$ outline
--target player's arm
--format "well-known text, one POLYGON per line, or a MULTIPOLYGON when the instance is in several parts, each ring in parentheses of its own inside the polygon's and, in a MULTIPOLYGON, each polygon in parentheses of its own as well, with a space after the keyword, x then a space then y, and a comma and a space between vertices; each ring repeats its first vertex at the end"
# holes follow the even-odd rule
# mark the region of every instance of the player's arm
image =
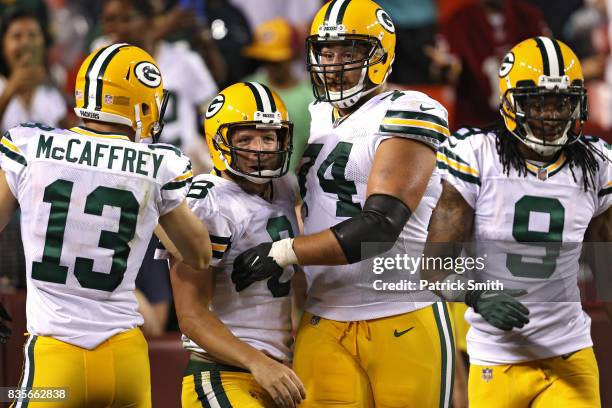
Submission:
POLYGON ((223 363, 249 370, 254 376, 257 382, 270 393, 271 397, 282 407, 296 407, 305 397, 305 389, 297 376, 291 369, 267 356, 263 353, 237 338, 209 308, 214 292, 214 268, 208 268, 202 273, 181 262, 175 262, 170 273, 178 320, 181 332, 187 336, 217 360, 223 363))
POLYGON ((612 252, 609 247, 612 242, 612 205, 604 212, 591 220, 585 234, 585 242, 584 253, 586 262, 588 263, 595 278, 595 282, 598 290, 599 298, 603 300, 605 309, 611 321, 612 319, 612 274, 609 273, 612 262, 612 252))
POLYGON ((159 218, 159 223, 180 254, 184 262, 195 269, 201 270, 207 267, 211 261, 212 251, 208 231, 201 221, 194 215, 188 207, 184 200, 180 205, 159 218))
MULTIPOLYGON (((447 181, 442 181, 442 192, 437 204, 432 213, 428 230, 427 245, 425 249, 424 255, 432 257, 455 257, 459 255, 460 249, 455 243, 460 244, 471 240, 474 215, 474 210, 465 200, 458 190, 447 181)), ((448 273, 443 270, 425 269, 422 271, 427 274, 427 278, 433 280, 445 277, 448 273)))
MULTIPOLYGON (((442 264, 438 262, 424 262, 425 267, 421 271, 421 278, 433 282, 443 283, 442 290, 433 291, 444 300, 464 302, 491 324, 496 327, 503 330, 510 330, 515 327, 520 328, 529 322, 527 308, 514 298, 525 294, 524 290, 491 291, 459 289, 454 289, 457 283, 462 283, 467 288, 467 279, 462 275, 443 269, 435 269, 442 264)), ((474 210, 466 201, 459 191, 448 182, 443 180, 443 191, 435 209, 432 214, 427 240, 423 255, 425 259, 438 258, 455 258, 460 255, 461 248, 460 244, 469 241, 472 235, 474 216, 474 210)))
POLYGON ((381 250, 389 250, 399 236, 409 218, 420 202, 436 164, 435 152, 423 143, 405 138, 391 138, 382 142, 376 152, 368 181, 367 198, 361 213, 320 233, 294 238, 293 247, 300 265, 330 265, 352 263, 362 260, 361 244, 365 242, 382 243, 381 250))
POLYGON ((0 168, 0 231, 2 231, 10 221, 18 207, 17 199, 13 195, 8 185, 4 171, 0 168))
POLYGON ((293 264, 308 265, 339 265, 358 262, 363 259, 361 245, 368 242, 375 243, 377 251, 381 253, 391 248, 421 200, 436 164, 436 158, 434 150, 423 143, 409 139, 394 137, 383 141, 377 149, 368 181, 367 196, 362 212, 326 230, 317 233, 260 245, 245 252, 236 258, 232 277, 239 290, 258 280, 264 279, 282 270, 285 266, 293 264))

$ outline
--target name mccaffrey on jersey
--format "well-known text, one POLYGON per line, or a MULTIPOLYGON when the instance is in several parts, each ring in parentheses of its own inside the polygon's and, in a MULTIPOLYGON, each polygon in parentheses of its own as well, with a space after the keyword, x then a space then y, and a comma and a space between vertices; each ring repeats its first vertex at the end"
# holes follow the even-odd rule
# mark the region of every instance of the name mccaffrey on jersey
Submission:
POLYGON ((161 166, 164 156, 160 154, 133 149, 128 146, 106 144, 98 142, 85 141, 77 138, 69 139, 67 143, 63 140, 56 141, 53 136, 40 134, 35 158, 43 158, 82 164, 94 167, 105 166, 109 169, 121 169, 121 171, 139 174, 155 178, 161 166), (152 168, 149 164, 149 159, 152 159, 152 168))

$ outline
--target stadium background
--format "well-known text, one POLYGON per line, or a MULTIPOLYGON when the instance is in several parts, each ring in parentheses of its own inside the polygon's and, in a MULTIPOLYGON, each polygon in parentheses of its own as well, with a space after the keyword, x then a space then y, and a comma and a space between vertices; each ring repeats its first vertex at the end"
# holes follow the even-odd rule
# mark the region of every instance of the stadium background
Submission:
MULTIPOLYGON (((490 36, 505 36, 510 46, 521 40, 521 13, 526 13, 543 33, 551 34, 569 44, 582 60, 589 96, 590 117, 585 133, 597 135, 612 143, 612 58, 610 51, 612 40, 612 0, 566 0, 562 2, 546 0, 380 0, 381 4, 395 20, 398 37, 397 57, 391 79, 395 87, 420 90, 441 101, 449 109, 451 131, 468 121, 456 115, 457 107, 462 101, 461 76, 486 65, 484 60, 473 62, 477 55, 461 55, 457 44, 461 39, 447 38, 453 27, 478 19, 483 10, 498 7, 505 20, 501 26, 491 28, 490 36)), ((268 80, 296 100, 291 116, 307 121, 300 109, 312 99, 304 66, 303 45, 313 14, 323 2, 319 0, 150 0, 132 0, 139 7, 150 7, 152 35, 195 52, 210 72, 216 89, 245 78, 268 80), (284 68, 290 81, 277 78, 284 68)), ((5 24, 4 17, 16 7, 28 9, 37 16, 48 36, 44 65, 50 82, 63 96, 67 109, 73 105, 73 82, 80 62, 104 35, 103 0, 0 0, 0 25, 5 24)), ((20 236, 16 221, 0 235, 0 299, 13 317, 13 336, 7 344, 0 346, 0 387, 15 386, 19 378, 25 329, 25 272, 20 236)), ((172 310, 160 329, 148 332, 151 365, 154 407, 179 406, 181 375, 188 357, 181 349, 172 310)), ((598 302, 588 301, 584 305, 593 320, 592 331, 601 374, 602 407, 612 407, 612 348, 609 341, 612 336, 612 325, 598 302)), ((141 289, 151 304, 164 303, 171 309, 171 300, 155 293, 167 293, 167 279, 149 280, 143 275, 141 289)), ((482 89, 477 81, 488 81, 481 72, 472 72, 474 93, 482 89)), ((204 157, 208 154, 199 143, 191 153, 204 157)), ((587 279, 580 283, 584 292, 591 293, 591 282, 587 279)), ((477 46, 469 43, 471 26, 465 27, 467 49, 477 46)), ((297 136, 298 147, 306 142, 307 130, 297 136)), ((76 124, 76 118, 67 110, 66 124, 76 124)), ((500 40, 493 56, 506 53, 500 40)), ((146 265, 142 270, 143 274, 158 266, 146 265)), ((203 158, 200 171, 206 171, 207 161, 203 158)), ((0 77, 3 84, 7 79, 5 74, 0 77)), ((487 101, 492 95, 481 95, 487 101)), ((482 125, 488 120, 483 114, 482 125)))

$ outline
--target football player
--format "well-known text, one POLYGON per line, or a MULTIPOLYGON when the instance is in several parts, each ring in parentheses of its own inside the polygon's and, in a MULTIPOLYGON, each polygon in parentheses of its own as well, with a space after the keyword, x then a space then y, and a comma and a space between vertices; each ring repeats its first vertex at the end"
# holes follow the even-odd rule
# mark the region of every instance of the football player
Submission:
POLYGON ((390 249, 398 241, 424 244, 426 238, 428 221, 440 191, 440 180, 432 176, 437 146, 449 135, 446 110, 438 102, 419 92, 388 91, 385 86, 395 55, 395 28, 389 15, 372 0, 334 0, 324 5, 315 16, 307 43, 308 67, 317 101, 310 106, 311 132, 298 175, 303 202, 302 213, 306 235, 258 245, 237 257, 233 277, 238 289, 246 288, 252 282, 274 276, 291 264, 304 264, 309 293, 296 341, 294 367, 306 387, 307 396, 303 407, 343 406, 348 407, 445 407, 449 405, 454 365, 452 330, 446 304, 420 300, 418 292, 400 302, 372 296, 363 274, 364 258, 390 249), (362 244, 378 243, 375 253, 363 254, 362 244))
POLYGON ((135 279, 154 228, 159 222, 181 253, 185 262, 200 271, 208 264, 211 252, 207 231, 188 208, 185 199, 192 174, 189 160, 176 149, 167 145, 137 143, 144 139, 156 138, 161 130, 165 98, 160 71, 152 57, 139 48, 125 44, 116 44, 94 51, 83 63, 76 78, 76 113, 85 124, 71 129, 60 129, 34 123, 24 124, 5 133, 0 142, 0 230, 5 226, 19 205, 27 268, 27 339, 24 350, 24 368, 19 388, 60 387, 68 390, 68 399, 53 401, 30 401, 27 397, 16 399, 12 407, 151 407, 150 378, 147 344, 139 328, 143 323, 133 291, 135 279))
POLYGON ((200 175, 195 178, 187 197, 188 205, 209 229, 213 248, 213 260, 204 275, 180 262, 170 271, 177 312, 185 349, 190 352, 190 361, 183 379, 182 407, 218 406, 225 407, 296 407, 304 397, 303 385, 290 367, 292 338, 291 327, 292 265, 265 281, 259 281, 238 294, 231 281, 232 261, 241 252, 259 242, 271 242, 293 236, 297 228, 294 207, 297 189, 286 174, 288 169, 292 145, 292 124, 289 120, 286 108, 279 96, 264 85, 254 82, 245 82, 232 85, 220 92, 208 106, 204 122, 206 137, 215 167, 214 174, 200 175))
MULTIPOLYGON (((482 290, 448 292, 457 300, 465 300, 470 307, 465 318, 471 326, 467 339, 471 363, 469 379, 469 405, 476 408, 494 405, 501 408, 536 407, 600 407, 598 371, 590 335, 590 319, 581 307, 577 279, 580 244, 584 241, 610 242, 612 238, 612 153, 610 145, 597 138, 582 135, 582 124, 587 118, 587 102, 580 62, 571 49, 561 42, 547 37, 534 37, 518 44, 505 56, 499 69, 499 87, 501 92, 500 125, 489 129, 461 129, 445 142, 438 153, 438 165, 444 181, 442 195, 431 219, 428 242, 457 243, 473 241, 472 250, 489 255, 486 267, 474 275, 483 281, 499 279, 506 291, 482 290)), ((455 275, 446 279, 466 279, 455 275)))

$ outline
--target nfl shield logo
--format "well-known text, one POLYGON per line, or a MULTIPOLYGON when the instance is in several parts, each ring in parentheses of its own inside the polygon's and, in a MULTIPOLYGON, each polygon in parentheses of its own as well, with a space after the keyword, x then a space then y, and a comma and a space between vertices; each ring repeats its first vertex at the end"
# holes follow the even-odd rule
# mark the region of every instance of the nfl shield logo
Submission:
POLYGON ((482 371, 482 378, 484 381, 489 382, 492 380, 493 372, 491 368, 484 368, 482 371))
POLYGON ((538 169, 538 179, 543 181, 547 180, 548 176, 548 170, 545 168, 543 167, 538 169))
POLYGON ((113 103, 113 97, 114 96, 106 94, 108 95, 104 95, 104 102, 109 105, 113 103))

